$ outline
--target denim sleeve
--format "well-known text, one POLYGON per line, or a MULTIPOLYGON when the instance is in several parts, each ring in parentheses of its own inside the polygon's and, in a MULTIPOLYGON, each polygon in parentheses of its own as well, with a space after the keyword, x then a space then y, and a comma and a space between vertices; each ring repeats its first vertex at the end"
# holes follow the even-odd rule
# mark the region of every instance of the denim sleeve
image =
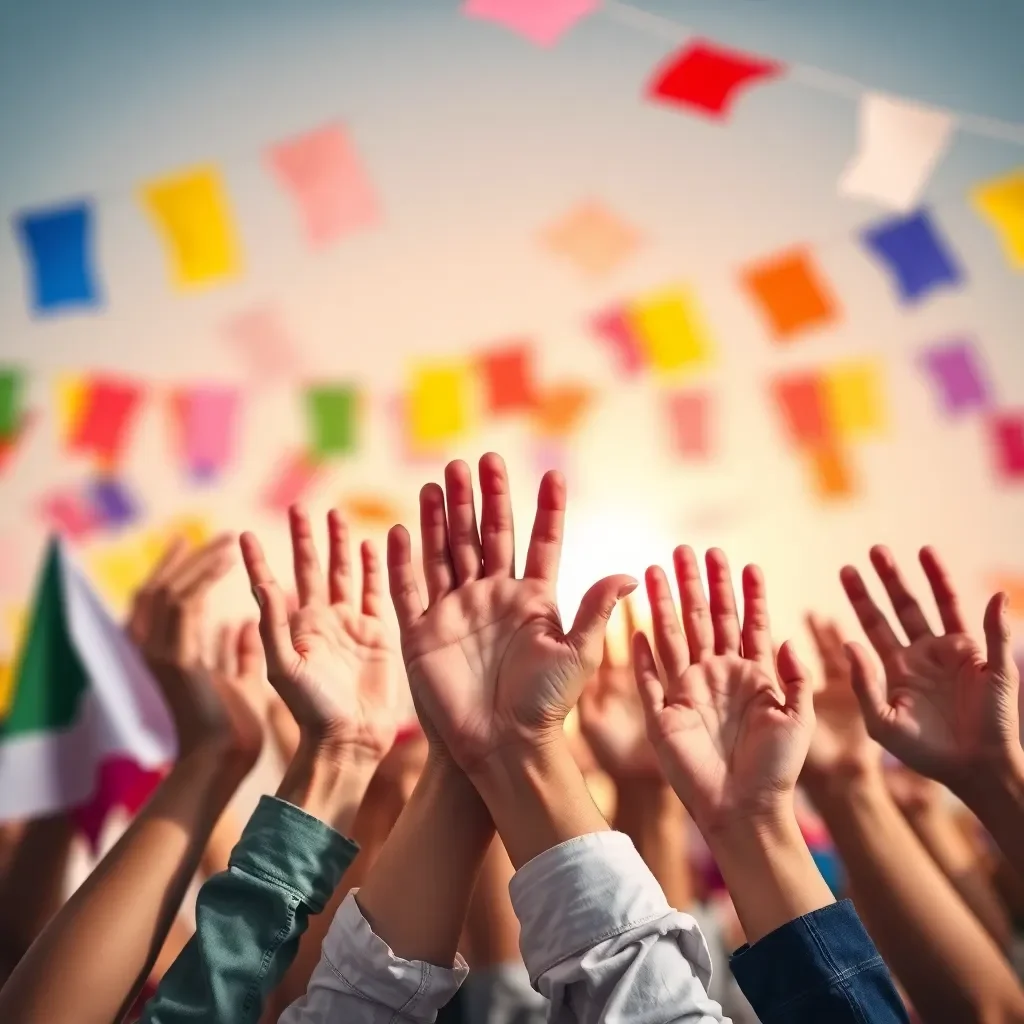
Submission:
POLYGON ((751 946, 741 947, 731 960, 732 973, 763 1024, 847 1024, 908 1024, 908 1015, 885 964, 865 930, 850 901, 845 899, 787 923, 751 946))
POLYGON ((143 1007, 142 1024, 177 1024, 200 1021, 208 1024, 255 1024, 261 1016, 266 999, 293 960, 310 915, 321 912, 359 848, 318 819, 279 799, 263 796, 231 855, 228 870, 209 878, 199 892, 196 909, 197 930, 163 978, 154 997, 143 1007))

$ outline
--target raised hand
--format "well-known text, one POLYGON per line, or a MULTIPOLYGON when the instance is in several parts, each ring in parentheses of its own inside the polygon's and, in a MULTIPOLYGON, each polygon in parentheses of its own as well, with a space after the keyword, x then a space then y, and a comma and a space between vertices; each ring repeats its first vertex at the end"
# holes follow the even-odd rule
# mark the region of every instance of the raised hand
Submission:
POLYGON ((937 604, 945 634, 934 635, 916 599, 907 588, 887 547, 875 546, 870 557, 910 643, 904 646, 869 594, 857 569, 847 565, 841 572, 841 581, 866 635, 882 661, 885 674, 884 686, 862 646, 847 644, 854 690, 859 700, 869 733, 906 765, 957 790, 980 773, 998 771, 1020 759, 1018 704, 1019 675, 1013 659, 1006 617, 1006 596, 1000 592, 991 598, 984 614, 985 651, 968 635, 953 587, 935 552, 926 546, 919 557, 937 604))
MULTIPOLYGON (((597 672, 580 695, 578 708, 580 732, 601 769, 614 779, 621 780, 632 778, 661 778, 662 774, 656 755, 647 735, 643 711, 633 676, 632 657, 624 664, 616 663, 606 639, 603 658, 597 672)), ((628 649, 632 650, 632 638, 636 631, 631 602, 628 598, 624 603, 628 649)))
POLYGON ((599 667, 606 623, 617 601, 635 589, 636 581, 627 576, 612 576, 599 581, 584 595, 571 630, 564 633, 554 595, 563 532, 565 485, 558 473, 549 472, 541 481, 535 522, 522 578, 515 577, 513 522, 505 462, 494 453, 482 456, 479 467, 482 508, 478 529, 470 470, 463 461, 450 462, 445 471, 445 492, 436 484, 427 484, 420 493, 422 553, 428 601, 424 608, 412 567, 410 536, 403 526, 393 527, 388 538, 388 565, 391 593, 400 625, 402 650, 415 703, 431 740, 442 741, 461 768, 470 772, 502 747, 536 746, 561 733, 564 718, 575 703, 586 679, 599 667))
POLYGON ((834 621, 822 619, 812 613, 807 616, 808 627, 820 658, 823 672, 823 685, 814 695, 813 701, 816 718, 816 724, 802 776, 805 781, 841 780, 855 774, 879 767, 881 750, 869 736, 852 686, 850 662, 845 652, 842 634, 834 621))
POLYGON ((683 629, 678 620, 665 572, 652 566, 646 576, 655 644, 665 674, 663 683, 647 636, 637 632, 632 645, 636 678, 646 716, 648 732, 666 775, 706 838, 740 820, 774 819, 793 814, 792 797, 815 723, 808 676, 787 643, 778 654, 778 673, 783 692, 777 686, 763 579, 757 566, 747 566, 743 573, 744 615, 741 629, 726 557, 714 548, 706 556, 710 603, 705 598, 695 555, 689 547, 678 547, 673 556, 682 605, 683 629))
POLYGON ((319 562, 307 513, 297 505, 288 510, 298 607, 290 612, 286 596, 269 569, 259 542, 251 532, 241 535, 241 550, 252 588, 260 608, 259 632, 266 657, 269 681, 293 715, 302 735, 315 744, 327 745, 376 766, 393 744, 398 714, 398 687, 393 656, 381 620, 381 583, 377 557, 369 541, 361 545, 362 573, 361 605, 355 606, 346 524, 337 509, 328 514, 329 564, 326 580, 319 562))
POLYGON ((211 743, 225 746, 249 766, 259 753, 261 736, 250 693, 246 693, 247 681, 220 679, 204 658, 205 600, 210 589, 230 568, 232 537, 224 535, 191 552, 180 540, 172 543, 134 601, 128 627, 160 687, 174 720, 179 742, 179 755, 184 755, 202 745, 211 743))

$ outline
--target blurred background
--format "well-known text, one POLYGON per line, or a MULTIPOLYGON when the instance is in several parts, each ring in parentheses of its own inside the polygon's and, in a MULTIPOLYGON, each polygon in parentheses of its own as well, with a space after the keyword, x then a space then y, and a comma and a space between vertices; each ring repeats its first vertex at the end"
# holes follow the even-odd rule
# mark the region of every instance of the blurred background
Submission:
MULTIPOLYGON (((348 510, 355 532, 381 540, 392 521, 415 524, 417 490, 452 458, 501 451, 510 466, 523 556, 540 472, 557 467, 568 475, 570 506, 560 592, 566 616, 598 575, 667 563, 674 543, 725 546, 735 570, 756 559, 766 571, 778 639, 797 634, 808 606, 849 620, 837 569, 886 541, 919 585, 915 549, 929 541, 945 555, 974 621, 993 588, 1014 586, 1024 614, 1024 276, 1024 61, 1024 6, 996 0, 861 0, 857 4, 806 0, 417 0, 179 3, 118 0, 4 0, 0 7, 0 327, 2 457, 0 517, 0 659, 10 661, 46 535, 59 529, 117 614, 171 531, 256 530, 282 576, 289 568, 283 507, 292 498, 348 510)), ((254 613, 240 565, 214 597, 216 618, 254 613)))

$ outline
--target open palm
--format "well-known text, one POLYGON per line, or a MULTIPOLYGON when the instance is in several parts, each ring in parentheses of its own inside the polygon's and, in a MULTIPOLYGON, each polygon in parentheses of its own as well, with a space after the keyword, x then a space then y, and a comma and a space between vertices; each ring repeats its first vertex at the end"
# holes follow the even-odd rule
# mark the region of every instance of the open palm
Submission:
POLYGON ((285 596, 270 571, 257 538, 250 533, 242 534, 241 545, 247 571, 261 608, 260 632, 266 654, 269 679, 303 731, 337 741, 351 750, 379 760, 391 747, 397 726, 398 692, 394 660, 380 619, 381 581, 376 556, 368 541, 361 546, 363 578, 361 608, 354 606, 346 524, 337 511, 329 513, 329 573, 325 581, 319 563, 307 514, 295 506, 289 514, 298 604, 290 613, 285 596))
POLYGON ((514 543, 509 488, 504 464, 498 455, 486 454, 480 461, 482 512, 478 529, 469 468, 460 460, 447 465, 444 491, 436 484, 425 485, 420 494, 422 551, 428 603, 424 608, 412 568, 409 533, 402 527, 393 527, 388 540, 388 563, 391 591, 401 631, 401 644, 413 697, 429 735, 436 732, 461 767, 470 770, 501 745, 532 741, 549 731, 558 730, 578 697, 584 680, 599 660, 606 622, 617 600, 636 585, 629 577, 611 576, 594 585, 584 597, 571 631, 563 632, 554 594, 561 545, 565 504, 565 488, 558 474, 548 473, 541 482, 536 518, 522 579, 514 577, 514 543))
MULTIPOLYGON (((661 778, 662 774, 654 749, 647 735, 643 710, 635 684, 631 657, 626 664, 616 663, 606 640, 601 664, 581 695, 579 702, 579 719, 580 731, 599 766, 613 779, 644 778, 661 778)), ((636 630, 631 603, 628 599, 624 604, 627 637, 630 648, 636 630)))
POLYGON ((868 593, 860 574, 851 566, 843 567, 841 580, 865 633, 882 661, 885 675, 884 688, 862 647, 849 644, 854 685, 870 734, 910 768, 954 787, 969 780, 975 771, 998 764, 1019 752, 1018 673, 1011 654, 1009 633, 1005 623, 1005 594, 996 594, 989 602, 984 616, 985 652, 967 633, 957 599, 944 569, 932 549, 924 547, 919 556, 937 603, 945 634, 934 635, 917 601, 907 588, 888 549, 880 546, 873 548, 870 556, 910 642, 904 646, 868 593))
POLYGON ((693 550, 682 546, 675 551, 675 565, 682 603, 684 629, 680 629, 666 576, 657 566, 646 573, 655 642, 664 670, 663 683, 650 644, 641 632, 633 639, 636 680, 644 703, 648 733, 668 778, 706 836, 738 819, 772 814, 790 799, 806 754, 814 719, 806 674, 787 644, 778 657, 783 694, 775 683, 772 646, 761 570, 749 565, 744 571, 744 622, 741 630, 725 554, 713 548, 707 555, 710 609, 703 591, 693 550))

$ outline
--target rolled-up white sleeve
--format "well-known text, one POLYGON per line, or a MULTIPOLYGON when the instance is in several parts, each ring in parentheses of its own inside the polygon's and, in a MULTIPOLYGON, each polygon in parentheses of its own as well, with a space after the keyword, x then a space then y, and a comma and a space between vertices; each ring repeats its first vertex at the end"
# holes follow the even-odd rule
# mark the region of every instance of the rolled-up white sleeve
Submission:
POLYGON ((693 916, 670 908, 660 887, 626 835, 609 831, 578 837, 542 853, 520 869, 510 883, 510 896, 521 925, 520 945, 533 986, 551 1001, 551 1021, 572 1021, 581 1024, 715 1024, 728 1020, 706 991, 712 972, 707 945, 693 916))
POLYGON ((460 955, 451 969, 419 961, 408 961, 396 956, 384 941, 375 934, 358 907, 354 892, 350 892, 337 912, 323 944, 321 958, 313 973, 306 994, 287 1008, 279 1019, 279 1024, 327 1024, 332 1021, 354 1024, 433 1024, 439 1009, 451 999, 468 973, 468 967, 460 955))

